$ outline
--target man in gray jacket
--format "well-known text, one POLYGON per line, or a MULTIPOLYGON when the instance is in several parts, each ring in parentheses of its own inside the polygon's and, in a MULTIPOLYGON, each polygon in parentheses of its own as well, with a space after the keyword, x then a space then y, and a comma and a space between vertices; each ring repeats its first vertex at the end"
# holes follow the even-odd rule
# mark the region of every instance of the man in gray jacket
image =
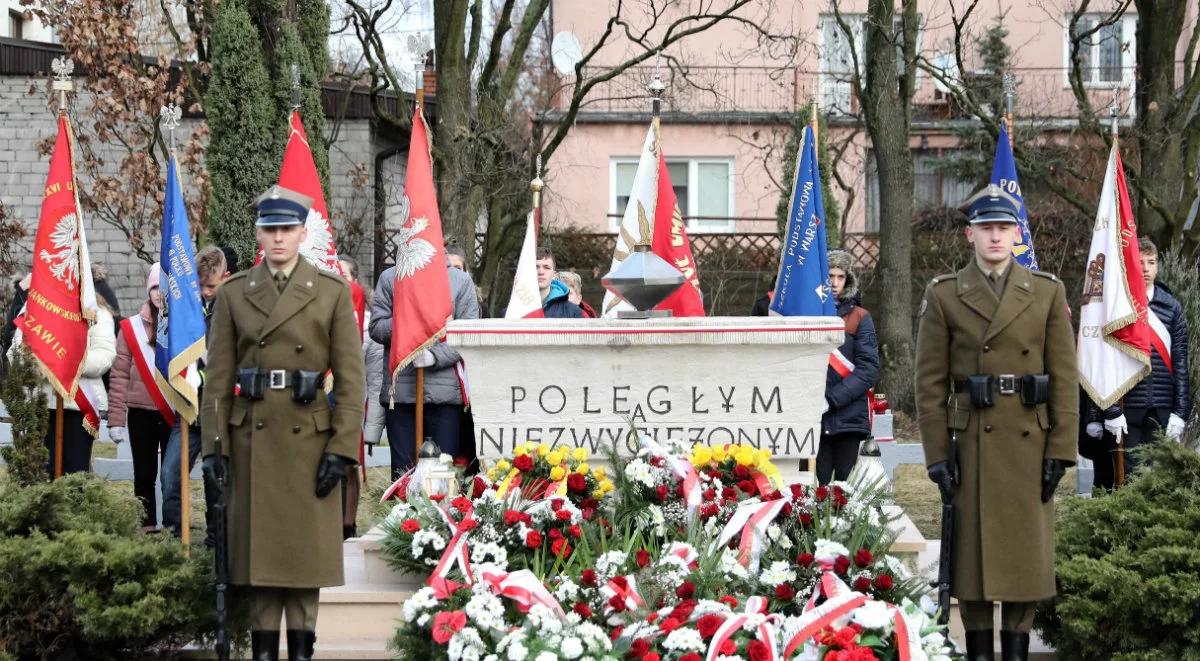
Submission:
MULTIPOLYGON (((400 372, 395 379, 394 396, 390 391, 392 385, 386 360, 382 361, 379 400, 386 408, 393 400, 395 406, 386 410, 386 427, 391 456, 392 477, 396 479, 415 464, 415 367, 425 368, 423 400, 424 434, 435 441, 442 451, 453 456, 463 454, 458 446, 461 411, 464 402, 462 388, 455 367, 461 359, 457 351, 444 342, 439 342, 415 358, 413 364, 400 372)), ((369 336, 384 347, 383 356, 388 355, 391 342, 395 269, 391 267, 385 270, 378 279, 372 302, 369 336)), ((474 283, 470 276, 461 270, 448 267, 454 319, 477 319, 480 315, 479 304, 474 283)))

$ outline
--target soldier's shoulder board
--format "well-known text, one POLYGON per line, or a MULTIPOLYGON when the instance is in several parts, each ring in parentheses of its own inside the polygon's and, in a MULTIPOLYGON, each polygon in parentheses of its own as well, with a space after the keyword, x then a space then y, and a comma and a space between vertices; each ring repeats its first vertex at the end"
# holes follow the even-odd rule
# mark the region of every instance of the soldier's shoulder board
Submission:
POLYGON ((1041 271, 1031 271, 1034 275, 1051 280, 1053 282, 1057 282, 1059 280, 1055 274, 1047 272, 1041 271))
POLYGON ((952 273, 948 274, 945 274, 934 277, 931 281, 930 286, 935 286, 943 282, 951 281, 957 279, 957 273, 952 273))
POLYGON ((342 286, 349 287, 349 283, 339 275, 319 268, 317 270, 319 275, 329 279, 342 286))

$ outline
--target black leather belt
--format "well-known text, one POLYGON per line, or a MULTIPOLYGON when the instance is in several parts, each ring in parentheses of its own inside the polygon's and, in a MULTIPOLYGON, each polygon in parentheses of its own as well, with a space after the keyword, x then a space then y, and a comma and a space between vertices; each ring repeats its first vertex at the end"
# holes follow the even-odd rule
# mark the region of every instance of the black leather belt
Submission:
MULTIPOLYGON (((1022 376, 1010 374, 996 374, 994 378, 995 389, 998 394, 1005 395, 1010 395, 1019 394, 1022 376)), ((951 392, 956 393, 970 393, 970 387, 968 379, 954 379, 952 382, 951 392)))

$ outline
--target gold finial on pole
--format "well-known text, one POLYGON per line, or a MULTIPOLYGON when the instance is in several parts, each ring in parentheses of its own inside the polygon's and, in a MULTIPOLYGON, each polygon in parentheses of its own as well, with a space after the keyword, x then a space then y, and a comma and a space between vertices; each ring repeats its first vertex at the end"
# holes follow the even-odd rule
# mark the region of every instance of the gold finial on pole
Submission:
POLYGON ((1115 143, 1118 137, 1119 129, 1118 125, 1119 109, 1119 86, 1114 83, 1112 100, 1110 104, 1110 111, 1111 121, 1110 128, 1111 134, 1115 143))
POLYGON ((176 147, 176 130, 180 124, 182 116, 182 110, 178 105, 171 103, 160 108, 160 119, 163 129, 165 129, 169 135, 170 145, 170 151, 174 154, 176 147))
POLYGON ((541 192, 544 187, 544 182, 541 177, 542 169, 542 157, 540 153, 536 156, 535 175, 529 184, 532 192, 533 208, 536 210, 540 209, 541 203, 541 192))
POLYGON ((66 114, 67 110, 67 102, 66 97, 68 92, 72 92, 74 88, 72 79, 72 75, 74 68, 73 60, 65 56, 52 59, 51 68, 55 75, 52 84, 52 90, 59 92, 59 110, 60 114, 66 114))
POLYGON ((647 85, 646 89, 650 93, 652 100, 652 120, 656 127, 660 124, 661 103, 662 97, 667 87, 660 75, 659 68, 661 57, 661 52, 656 59, 655 68, 653 78, 647 85))

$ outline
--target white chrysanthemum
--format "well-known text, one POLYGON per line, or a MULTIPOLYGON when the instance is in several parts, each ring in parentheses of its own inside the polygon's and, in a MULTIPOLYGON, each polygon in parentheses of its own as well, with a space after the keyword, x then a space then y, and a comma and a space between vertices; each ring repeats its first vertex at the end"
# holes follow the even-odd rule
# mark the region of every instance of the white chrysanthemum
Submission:
POLYGON ((428 613, 424 613, 417 618, 416 623, 418 627, 425 627, 430 621, 432 616, 428 613))
POLYGON ((606 651, 611 650, 611 641, 606 632, 598 626, 590 622, 582 622, 576 628, 575 634, 580 637, 591 651, 606 651))
POLYGON ((475 627, 467 626, 452 636, 447 647, 447 653, 450 659, 460 659, 464 661, 481 661, 486 652, 483 641, 475 627))
POLYGON ((563 639, 560 645, 560 651, 563 657, 567 659, 575 659, 579 657, 583 654, 583 643, 578 637, 570 636, 563 639))
POLYGON ((649 488, 653 488, 656 484, 655 477, 652 469, 653 467, 641 458, 636 458, 628 463, 625 468, 625 476, 632 481, 639 483, 649 488))
POLYGON ((500 632, 507 629, 507 625, 504 620, 504 605, 498 597, 489 593, 473 595, 464 608, 466 614, 471 622, 481 629, 500 632))
POLYGON ((427 586, 422 588, 405 601, 402 608, 402 618, 407 622, 413 622, 421 612, 437 605, 437 600, 434 596, 434 592, 433 588, 427 586))
POLYGON ((720 560, 720 571, 727 575, 740 579, 746 579, 749 575, 748 570, 738 561, 738 553, 731 549, 725 549, 722 554, 720 560))
POLYGON ((558 661, 558 656, 551 652, 540 652, 534 661, 558 661))
POLYGON ((559 586, 555 589, 554 596, 561 602, 571 602, 576 601, 579 593, 579 586, 569 579, 565 577, 559 586))
POLYGON ((505 548, 497 544, 488 542, 472 543, 470 557, 472 563, 481 563, 490 562, 502 566, 507 566, 507 552, 505 548))
POLYGON ((893 624, 893 617, 887 604, 877 601, 869 601, 853 611, 851 620, 868 630, 882 630, 886 633, 890 631, 893 624))
POLYGON ((818 539, 815 545, 814 556, 817 561, 831 563, 839 556, 850 556, 849 550, 843 545, 837 542, 826 539, 818 539))
POLYGON ((774 586, 779 584, 796 580, 796 574, 789 563, 784 561, 775 561, 767 568, 761 572, 759 578, 760 582, 766 585, 774 586))
POLYGON ((714 614, 727 614, 731 611, 726 604, 716 601, 704 599, 699 601, 693 611, 693 619, 697 619, 703 615, 714 614))
POLYGON ((621 551, 614 550, 606 552, 598 557, 595 562, 595 566, 596 572, 606 580, 610 579, 616 575, 627 560, 627 554, 621 551))
POLYGON ((527 615, 527 620, 532 627, 537 631, 539 636, 543 637, 547 635, 559 633, 562 629, 562 622, 554 612, 548 607, 540 603, 535 603, 531 607, 527 615))
POLYGON ((681 652, 701 652, 705 650, 705 645, 699 631, 694 628, 684 627, 671 631, 663 643, 663 648, 669 650, 681 652))

